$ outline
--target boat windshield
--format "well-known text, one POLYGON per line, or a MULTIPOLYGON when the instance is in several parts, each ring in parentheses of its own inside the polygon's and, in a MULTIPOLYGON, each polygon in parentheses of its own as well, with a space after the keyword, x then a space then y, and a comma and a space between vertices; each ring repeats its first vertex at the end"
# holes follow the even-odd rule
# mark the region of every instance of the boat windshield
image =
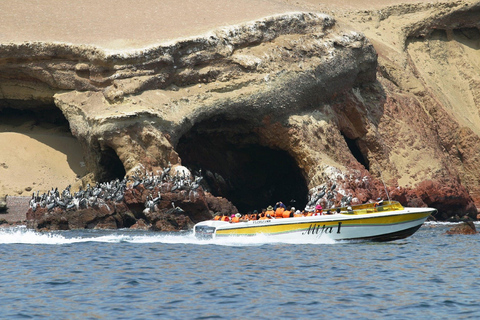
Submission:
POLYGON ((357 214, 363 214, 379 212, 390 211, 403 210, 404 208, 399 202, 395 201, 378 201, 380 202, 350 206, 352 207, 344 207, 340 208, 342 213, 357 214))

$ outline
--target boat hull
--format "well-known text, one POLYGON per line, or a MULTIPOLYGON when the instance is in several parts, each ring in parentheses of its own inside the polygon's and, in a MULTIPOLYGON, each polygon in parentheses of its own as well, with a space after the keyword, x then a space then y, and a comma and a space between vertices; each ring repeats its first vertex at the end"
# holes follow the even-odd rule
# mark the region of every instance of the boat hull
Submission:
POLYGON ((267 235, 273 240, 284 241, 313 242, 328 238, 336 241, 349 240, 390 241, 409 237, 419 229, 423 223, 436 209, 428 208, 406 208, 402 210, 363 214, 339 214, 293 218, 258 220, 245 222, 233 223, 212 220, 199 223, 194 228, 195 235, 200 238, 217 238, 235 236, 267 235))

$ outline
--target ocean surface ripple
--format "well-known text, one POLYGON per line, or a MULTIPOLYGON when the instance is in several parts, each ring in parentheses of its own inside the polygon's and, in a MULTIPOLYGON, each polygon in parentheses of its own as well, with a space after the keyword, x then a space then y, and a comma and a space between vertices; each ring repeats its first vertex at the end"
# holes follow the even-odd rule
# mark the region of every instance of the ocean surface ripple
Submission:
POLYGON ((0 236, 1 277, 0 286, 2 291, 0 318, 5 319, 285 319, 320 318, 366 319, 377 318, 402 319, 478 319, 480 315, 477 298, 479 284, 476 262, 480 260, 479 235, 445 235, 451 225, 426 223, 413 237, 388 243, 348 242, 315 244, 293 243, 272 243, 263 237, 234 238, 217 241, 197 241, 190 233, 174 234, 126 230, 110 231, 91 230, 39 233, 23 228, 1 229, 0 236))

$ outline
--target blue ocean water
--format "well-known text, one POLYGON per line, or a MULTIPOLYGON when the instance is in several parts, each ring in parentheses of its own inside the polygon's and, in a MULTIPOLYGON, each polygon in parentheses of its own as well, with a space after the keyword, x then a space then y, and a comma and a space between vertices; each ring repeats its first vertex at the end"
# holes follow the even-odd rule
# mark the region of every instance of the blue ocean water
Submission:
POLYGON ((406 239, 385 243, 351 242, 314 244, 272 243, 263 237, 222 239, 222 241, 198 241, 189 233, 173 234, 123 230, 109 231, 71 231, 40 233, 22 228, 0 229, 0 286, 1 290, 0 319, 315 319, 319 318, 364 319, 380 318, 397 319, 480 319, 478 264, 480 260, 480 239, 478 235, 445 235, 451 225, 427 223, 414 235, 406 239))

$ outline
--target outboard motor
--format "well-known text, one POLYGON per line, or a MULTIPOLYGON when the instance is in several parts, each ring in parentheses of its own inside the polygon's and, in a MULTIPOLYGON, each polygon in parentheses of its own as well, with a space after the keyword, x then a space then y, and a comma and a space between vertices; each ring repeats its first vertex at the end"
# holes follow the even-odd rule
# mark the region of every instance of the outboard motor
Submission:
POLYGON ((215 227, 208 226, 202 225, 199 225, 195 226, 194 230, 196 238, 201 239, 212 239, 216 229, 215 227))

